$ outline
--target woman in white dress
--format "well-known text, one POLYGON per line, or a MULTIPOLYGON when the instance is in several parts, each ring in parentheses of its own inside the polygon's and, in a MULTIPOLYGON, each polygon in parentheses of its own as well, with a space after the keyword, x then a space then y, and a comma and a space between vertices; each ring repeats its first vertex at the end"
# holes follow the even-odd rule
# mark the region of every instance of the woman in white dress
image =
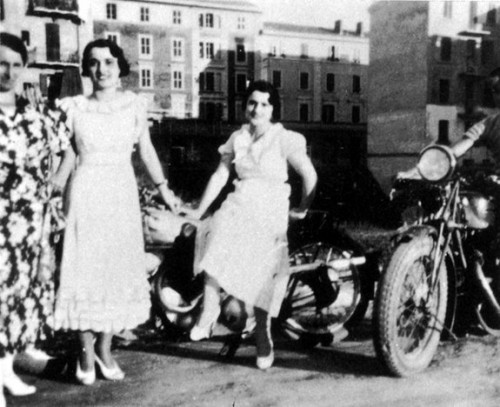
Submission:
POLYGON ((105 380, 121 380, 125 375, 111 355, 111 343, 113 332, 130 329, 147 320, 150 306, 149 288, 146 277, 144 245, 137 186, 131 160, 131 155, 134 145, 138 145, 140 156, 151 178, 165 202, 176 212, 180 202, 168 187, 158 158, 149 136, 146 111, 146 101, 132 92, 118 90, 119 78, 129 74, 129 66, 120 47, 111 41, 100 39, 87 44, 82 61, 83 75, 91 78, 94 92, 89 96, 79 96, 62 100, 61 109, 67 113, 67 122, 73 134, 73 147, 68 150, 52 183, 63 188, 78 157, 78 164, 71 183, 67 223, 65 231, 60 283, 56 301, 55 328, 79 331, 81 350, 77 363, 76 378, 82 384, 91 385, 96 379, 95 362, 105 380))
POLYGON ((279 94, 269 82, 257 81, 247 89, 245 112, 248 123, 232 134, 227 142, 218 149, 221 155, 220 164, 210 179, 198 208, 186 212, 192 217, 201 218, 227 182, 231 167, 234 163, 238 178, 235 182, 235 191, 230 194, 210 221, 208 235, 198 268, 206 273, 203 312, 190 333, 191 340, 200 340, 209 336, 213 325, 220 312, 219 296, 220 288, 254 308, 256 323, 257 366, 262 369, 270 368, 274 360, 273 346, 270 334, 270 316, 276 316, 277 310, 272 306, 273 276, 280 265, 287 264, 286 232, 289 220, 303 219, 313 199, 317 180, 316 172, 306 152, 306 141, 301 134, 287 130, 279 123, 272 122, 280 111, 279 94), (287 182, 289 164, 302 179, 302 198, 298 207, 289 211, 290 186, 287 182))

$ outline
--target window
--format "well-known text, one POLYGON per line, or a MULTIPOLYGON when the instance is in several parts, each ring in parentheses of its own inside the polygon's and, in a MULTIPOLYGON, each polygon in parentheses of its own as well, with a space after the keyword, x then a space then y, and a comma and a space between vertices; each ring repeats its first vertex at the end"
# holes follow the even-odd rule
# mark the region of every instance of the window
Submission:
POLYGON ((244 62, 246 61, 246 57, 245 46, 244 44, 237 44, 236 47, 236 61, 239 62, 244 62))
POLYGON ((141 7, 140 10, 140 21, 143 22, 149 22, 149 8, 147 7, 141 7))
POLYGON ((494 8, 494 5, 490 5, 490 7, 493 7, 487 12, 486 17, 486 24, 491 25, 495 25, 496 23, 497 16, 497 12, 496 8, 494 8))
POLYGON ((180 25, 182 21, 182 15, 180 10, 174 10, 173 13, 173 24, 178 25, 180 25))
POLYGON ((120 36, 118 32, 105 32, 104 35, 105 38, 116 43, 118 45, 120 45, 120 36))
POLYGON ((201 42, 199 43, 200 47, 200 58, 203 59, 214 59, 214 43, 210 42, 201 42))
POLYGON ((246 25, 245 22, 245 17, 238 17, 237 20, 237 29, 240 30, 244 30, 246 25))
POLYGON ((299 106, 299 120, 302 122, 308 122, 309 120, 309 105, 305 103, 301 103, 299 106))
POLYGON ((449 122, 446 120, 439 120, 438 125, 438 138, 437 143, 440 144, 448 145, 450 144, 449 135, 449 122))
POLYGON ((327 104, 322 106, 322 121, 323 123, 327 123, 329 124, 334 123, 335 119, 335 106, 330 104, 327 104))
POLYGON ((477 1, 472 1, 470 2, 469 19, 469 26, 472 28, 474 28, 477 23, 477 13, 478 7, 477 1))
POLYGON ((281 76, 281 71, 275 70, 273 70, 272 74, 273 86, 278 89, 282 87, 281 76))
POLYGON ((333 92, 335 88, 335 75, 332 73, 327 73, 326 78, 326 90, 329 92, 333 92))
POLYGON ((360 106, 353 106, 352 109, 352 122, 355 123, 359 123, 361 120, 361 111, 359 107, 360 106))
POLYGON ((209 72, 201 72, 200 75, 200 91, 211 92, 220 92, 222 89, 222 77, 221 73, 209 72))
POLYGON ((179 38, 176 38, 172 39, 172 59, 180 60, 184 58, 184 43, 183 39, 179 38))
POLYGON ((140 76, 139 80, 141 89, 142 88, 151 88, 153 87, 152 78, 152 70, 151 68, 141 67, 140 70, 140 76))
POLYGON ((444 1, 443 10, 443 16, 446 18, 452 18, 452 1, 444 1))
POLYGON ((472 39, 473 40, 467 40, 466 43, 466 55, 467 59, 472 61, 472 63, 475 59, 476 47, 476 41, 472 39))
POLYGON ((113 3, 107 3, 106 6, 106 15, 107 19, 114 20, 118 19, 117 18, 117 5, 113 3))
POLYGON ((355 105, 353 106, 352 107, 352 123, 359 123, 360 121, 360 106, 355 105))
POLYGON ((22 32, 21 30, 21 38, 25 46, 30 46, 30 32, 28 31, 23 30, 22 32))
POLYGON ((199 17, 199 26, 202 27, 210 28, 214 28, 214 15, 211 13, 207 13, 205 14, 200 14, 199 17))
POLYGON ((332 60, 335 60, 335 46, 331 46, 330 49, 330 54, 329 58, 332 60))
POLYGON ((152 56, 152 36, 148 35, 139 35, 139 56, 143 58, 148 58, 149 60, 152 56))
POLYGON ((488 82, 485 82, 483 86, 483 105, 487 107, 494 108, 495 104, 492 91, 490 86, 488 82))
POLYGON ((353 93, 360 93, 361 89, 361 80, 360 76, 356 75, 353 75, 352 82, 352 89, 353 93))
POLYGON ((305 90, 309 89, 309 74, 306 72, 301 72, 300 75, 300 89, 305 90))
POLYGON ((301 46, 301 57, 303 58, 307 58, 308 56, 308 44, 304 43, 302 43, 301 46))
POLYGON ((494 47, 493 46, 493 41, 489 40, 483 40, 481 44, 481 62, 483 65, 487 65, 491 63, 493 60, 494 47))
POLYGON ((183 89, 183 83, 182 72, 177 70, 174 70, 173 73, 172 78, 173 76, 173 88, 176 89, 183 89))
POLYGON ((444 104, 445 104, 449 102, 450 90, 450 81, 446 79, 442 79, 440 80, 439 81, 439 103, 444 104))
POLYGON ((247 78, 246 74, 237 74, 236 77, 236 92, 245 92, 247 85, 247 78))
POLYGON ((245 119, 245 114, 243 108, 243 103, 240 101, 236 101, 235 104, 235 118, 237 122, 243 122, 245 119))
POLYGON ((45 25, 46 33, 46 51, 47 61, 60 61, 60 36, 59 25, 55 23, 48 23, 45 25))
POLYGON ((443 37, 441 40, 441 52, 440 56, 442 61, 450 61, 451 59, 452 43, 451 38, 447 37, 443 37))

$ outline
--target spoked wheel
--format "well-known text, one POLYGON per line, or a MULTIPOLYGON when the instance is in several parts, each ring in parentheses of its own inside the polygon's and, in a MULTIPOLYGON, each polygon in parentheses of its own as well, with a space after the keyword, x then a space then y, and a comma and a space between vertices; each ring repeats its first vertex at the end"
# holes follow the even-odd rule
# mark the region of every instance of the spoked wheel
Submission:
POLYGON ((394 375, 400 377, 407 376, 425 369, 431 361, 438 346, 445 319, 447 302, 448 286, 447 272, 444 266, 439 270, 437 282, 433 290, 432 274, 434 247, 434 240, 428 236, 423 236, 402 244, 395 250, 388 267, 379 284, 374 313, 374 343, 377 355, 389 372, 394 375))
POLYGON ((164 326, 169 329, 176 328, 182 331, 187 331, 192 328, 200 311, 202 301, 202 282, 193 282, 192 292, 196 295, 186 300, 174 287, 174 285, 165 271, 156 273, 153 279, 153 296, 157 307, 155 307, 164 326))
MULTIPOLYGON (((280 313, 279 319, 282 323, 283 330, 290 338, 300 340, 303 345, 312 347, 321 342, 324 346, 332 342, 334 334, 339 331, 352 316, 362 314, 366 311, 367 302, 362 302, 360 277, 356 266, 348 264, 345 268, 336 270, 327 266, 321 266, 312 271, 300 272, 291 276, 280 313)), ((335 259, 348 258, 348 254, 331 243, 318 241, 303 246, 290 254, 290 266, 306 265, 320 260, 325 264, 335 259)))

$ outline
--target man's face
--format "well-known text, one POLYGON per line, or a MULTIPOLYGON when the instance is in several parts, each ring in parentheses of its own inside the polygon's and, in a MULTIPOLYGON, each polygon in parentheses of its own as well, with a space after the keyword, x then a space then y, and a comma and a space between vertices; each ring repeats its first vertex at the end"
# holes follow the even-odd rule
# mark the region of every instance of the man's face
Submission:
POLYGON ((17 83, 23 71, 23 63, 21 55, 10 48, 0 45, 0 92, 8 92, 14 90, 17 83))

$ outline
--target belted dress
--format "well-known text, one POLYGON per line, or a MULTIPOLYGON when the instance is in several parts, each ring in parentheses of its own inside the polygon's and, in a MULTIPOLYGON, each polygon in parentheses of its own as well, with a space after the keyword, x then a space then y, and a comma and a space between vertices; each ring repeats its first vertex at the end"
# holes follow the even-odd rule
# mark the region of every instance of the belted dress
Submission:
POLYGON ((145 127, 147 101, 128 90, 120 99, 108 102, 102 102, 81 96, 63 100, 62 106, 67 112, 69 126, 73 132, 78 158, 78 164, 71 182, 67 220, 64 238, 60 283, 56 301, 55 329, 88 330, 99 332, 114 332, 135 327, 149 318, 150 300, 147 278, 143 235, 137 185, 131 160, 133 147, 145 127))

